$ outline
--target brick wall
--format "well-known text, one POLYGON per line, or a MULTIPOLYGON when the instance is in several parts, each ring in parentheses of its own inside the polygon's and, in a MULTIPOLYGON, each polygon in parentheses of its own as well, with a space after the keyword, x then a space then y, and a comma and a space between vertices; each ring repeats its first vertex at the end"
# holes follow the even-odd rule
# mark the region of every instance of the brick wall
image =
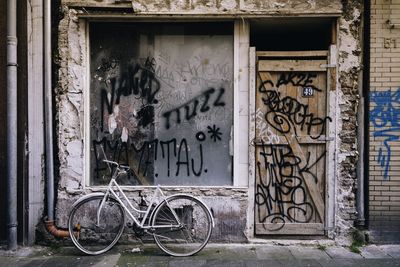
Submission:
POLYGON ((371 44, 370 63, 370 122, 369 173, 369 224, 373 240, 383 242, 400 242, 400 0, 371 0, 371 35, 370 40, 371 44))

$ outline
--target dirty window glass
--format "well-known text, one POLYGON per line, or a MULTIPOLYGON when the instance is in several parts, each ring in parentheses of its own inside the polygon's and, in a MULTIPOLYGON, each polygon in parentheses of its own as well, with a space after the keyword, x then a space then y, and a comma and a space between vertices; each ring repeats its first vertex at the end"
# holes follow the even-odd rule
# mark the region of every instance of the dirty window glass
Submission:
POLYGON ((109 180, 109 170, 103 160, 105 154, 107 158, 130 166, 133 172, 121 178, 120 183, 130 185, 232 185, 232 150, 233 52, 233 24, 228 22, 209 23, 90 23, 90 176, 92 185, 106 184, 109 180))

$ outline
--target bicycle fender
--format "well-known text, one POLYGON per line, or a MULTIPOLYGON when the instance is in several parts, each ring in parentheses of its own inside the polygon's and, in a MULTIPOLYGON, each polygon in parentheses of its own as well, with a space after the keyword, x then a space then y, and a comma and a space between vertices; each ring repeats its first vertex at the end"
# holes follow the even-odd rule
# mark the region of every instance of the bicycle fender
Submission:
MULTIPOLYGON (((202 203, 209 213, 211 218, 212 224, 213 229, 215 226, 214 218, 212 213, 209 208, 204 202, 205 201, 203 201, 196 197, 191 195, 185 194, 175 194, 170 196, 169 196, 164 200, 168 200, 170 198, 178 196, 188 196, 193 198, 197 200, 201 203, 202 203)), ((162 203, 161 201, 160 203, 162 203)))
POLYGON ((72 208, 71 206, 71 210, 77 205, 81 202, 91 197, 96 196, 104 196, 105 194, 100 192, 98 193, 91 193, 81 197, 73 203, 72 208))

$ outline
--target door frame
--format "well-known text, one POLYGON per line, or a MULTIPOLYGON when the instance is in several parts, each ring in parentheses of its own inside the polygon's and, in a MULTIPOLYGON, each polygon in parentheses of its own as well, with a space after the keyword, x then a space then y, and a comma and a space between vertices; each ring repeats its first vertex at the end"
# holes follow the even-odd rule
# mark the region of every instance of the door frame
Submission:
MULTIPOLYGON (((338 146, 337 142, 338 138, 336 130, 338 105, 337 96, 337 49, 336 45, 331 45, 327 51, 300 51, 282 51, 276 52, 272 51, 262 52, 263 56, 277 57, 282 56, 289 57, 294 59, 326 56, 328 64, 325 66, 321 66, 321 70, 326 69, 327 75, 327 94, 326 98, 327 114, 333 121, 327 125, 326 136, 330 141, 327 142, 326 165, 325 195, 324 197, 325 205, 325 215, 324 235, 332 238, 335 225, 335 209, 337 165, 337 156, 338 146)), ((253 140, 256 138, 255 133, 256 122, 255 118, 256 102, 255 96, 256 94, 257 68, 257 53, 255 47, 250 47, 249 52, 249 116, 250 114, 249 123, 249 175, 248 222, 247 233, 249 238, 262 237, 266 235, 255 235, 255 187, 256 183, 255 146, 251 145, 253 140)))

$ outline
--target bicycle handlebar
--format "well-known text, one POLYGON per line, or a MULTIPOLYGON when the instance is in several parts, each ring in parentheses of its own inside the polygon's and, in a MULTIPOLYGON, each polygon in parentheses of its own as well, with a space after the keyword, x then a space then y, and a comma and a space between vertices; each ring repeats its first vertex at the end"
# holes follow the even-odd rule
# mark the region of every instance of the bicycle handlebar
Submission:
POLYGON ((103 160, 103 162, 111 164, 118 166, 120 164, 118 163, 113 161, 107 160, 103 160))
POLYGON ((125 169, 126 170, 130 170, 130 167, 126 165, 119 164, 118 162, 107 160, 103 160, 103 162, 115 165, 116 167, 117 165, 117 168, 125 169))

